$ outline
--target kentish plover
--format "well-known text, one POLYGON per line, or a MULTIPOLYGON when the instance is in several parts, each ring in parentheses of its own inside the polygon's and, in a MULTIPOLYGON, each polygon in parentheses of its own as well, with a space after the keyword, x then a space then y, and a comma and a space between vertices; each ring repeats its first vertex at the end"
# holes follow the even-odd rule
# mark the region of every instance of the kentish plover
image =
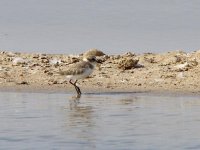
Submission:
POLYGON ((75 88, 77 93, 77 97, 80 97, 81 95, 81 91, 80 89, 76 84, 79 79, 83 79, 88 77, 93 71, 96 65, 99 61, 97 60, 95 56, 88 56, 84 58, 83 59, 83 60, 77 63, 73 64, 67 68, 68 69, 64 71, 60 71, 61 74, 66 76, 69 80, 69 83, 73 85, 75 88))

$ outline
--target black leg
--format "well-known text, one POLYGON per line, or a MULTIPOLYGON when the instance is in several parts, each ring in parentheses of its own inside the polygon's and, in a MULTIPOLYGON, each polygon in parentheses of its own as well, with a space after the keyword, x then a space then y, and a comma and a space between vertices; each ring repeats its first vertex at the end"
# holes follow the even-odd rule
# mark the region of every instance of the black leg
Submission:
POLYGON ((77 79, 74 83, 75 86, 77 91, 78 95, 81 95, 82 94, 80 88, 76 85, 77 81, 77 79))
POLYGON ((77 86, 76 86, 78 94, 81 95, 82 94, 79 87, 77 86))
POLYGON ((71 79, 69 82, 71 84, 75 87, 77 93, 77 97, 80 97, 81 93, 82 95, 80 88, 76 85, 77 81, 77 80, 73 83, 71 79))
POLYGON ((81 93, 82 95, 80 88, 76 85, 77 81, 77 79, 74 83, 75 88, 77 92, 77 96, 80 97, 81 93))

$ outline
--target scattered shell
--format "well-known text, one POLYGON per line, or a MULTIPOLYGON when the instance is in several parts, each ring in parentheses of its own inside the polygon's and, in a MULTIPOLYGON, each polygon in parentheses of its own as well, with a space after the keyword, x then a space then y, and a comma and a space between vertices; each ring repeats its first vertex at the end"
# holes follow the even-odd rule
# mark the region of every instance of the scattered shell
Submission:
POLYGON ((120 80, 121 83, 128 82, 129 80, 125 78, 125 79, 120 80))
POLYGON ((13 59, 12 63, 14 66, 22 64, 26 64, 27 62, 28 61, 20 57, 17 57, 13 59))
POLYGON ((181 72, 177 74, 177 78, 182 78, 180 79, 184 78, 184 76, 183 72, 181 72))
POLYGON ((174 67, 178 69, 183 69, 189 66, 187 62, 183 63, 185 64, 181 64, 174 66, 174 67))
POLYGON ((52 65, 57 65, 61 64, 61 60, 56 58, 52 58, 54 59, 51 59, 49 63, 52 65))

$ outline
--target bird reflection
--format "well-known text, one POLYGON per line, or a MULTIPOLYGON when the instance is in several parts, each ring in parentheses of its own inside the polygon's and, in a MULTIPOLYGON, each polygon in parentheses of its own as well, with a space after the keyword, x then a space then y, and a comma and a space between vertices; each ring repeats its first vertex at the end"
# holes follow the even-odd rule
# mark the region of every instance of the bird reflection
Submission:
POLYGON ((138 97, 132 97, 130 98, 125 98, 120 100, 120 104, 127 105, 132 105, 136 104, 139 99, 138 97))
POLYGON ((81 96, 82 95, 75 95, 77 96, 72 96, 71 100, 75 101, 75 102, 80 100, 81 96))
POLYGON ((96 124, 95 120, 96 116, 95 116, 93 107, 88 105, 82 101, 80 103, 80 99, 71 99, 69 102, 68 110, 66 115, 65 128, 66 129, 68 134, 70 134, 73 138, 78 139, 79 139, 88 143, 88 145, 90 148, 94 148, 95 147, 95 143, 94 143, 96 135, 95 132, 96 124))
POLYGON ((89 106, 81 105, 79 98, 77 101, 77 99, 75 100, 70 100, 70 104, 69 121, 69 125, 72 126, 79 126, 80 124, 88 126, 92 126, 93 122, 92 120, 93 116, 93 111, 94 113, 92 106, 89 106))

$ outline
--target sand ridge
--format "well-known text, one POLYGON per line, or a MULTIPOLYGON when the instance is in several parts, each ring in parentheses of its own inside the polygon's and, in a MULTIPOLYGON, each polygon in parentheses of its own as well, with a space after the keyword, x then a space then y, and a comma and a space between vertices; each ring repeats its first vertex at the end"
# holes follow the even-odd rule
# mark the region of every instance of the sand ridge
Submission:
MULTIPOLYGON (((148 53, 142 54, 136 54, 132 52, 128 52, 120 55, 105 55, 103 52, 96 57, 103 62, 100 66, 98 66, 89 78, 83 80, 79 80, 78 83, 83 92, 124 92, 138 92, 136 91, 144 92, 148 91, 149 92, 153 91, 162 92, 185 92, 200 93, 200 51, 195 51, 190 53, 186 53, 182 51, 170 51, 170 52, 159 54, 148 53)), ((75 63, 81 60, 84 54, 76 55, 53 54, 19 53, 16 52, 0 51, 0 89, 17 89, 24 90, 28 89, 41 90, 53 90, 58 91, 75 92, 73 87, 68 82, 64 76, 58 74, 58 69, 64 70, 71 64, 75 63)), ((97 53, 94 53, 95 56, 97 53)))

